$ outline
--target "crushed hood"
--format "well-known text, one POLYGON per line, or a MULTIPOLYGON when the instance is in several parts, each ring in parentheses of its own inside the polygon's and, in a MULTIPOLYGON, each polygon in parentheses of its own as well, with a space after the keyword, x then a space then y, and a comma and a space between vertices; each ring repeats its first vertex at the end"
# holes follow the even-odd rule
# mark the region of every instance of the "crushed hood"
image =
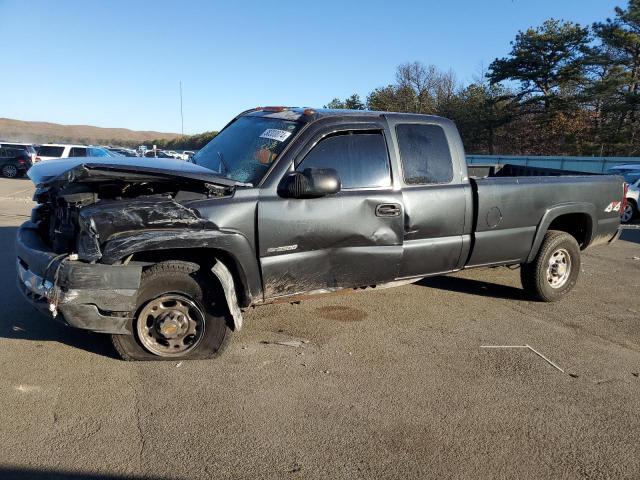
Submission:
POLYGON ((108 180, 139 181, 169 180, 173 178, 179 178, 227 186, 245 185, 233 180, 222 177, 215 172, 204 167, 189 162, 173 159, 137 157, 107 158, 77 157, 59 160, 46 160, 36 164, 28 170, 28 176, 36 186, 58 186, 79 181, 90 182, 108 180))

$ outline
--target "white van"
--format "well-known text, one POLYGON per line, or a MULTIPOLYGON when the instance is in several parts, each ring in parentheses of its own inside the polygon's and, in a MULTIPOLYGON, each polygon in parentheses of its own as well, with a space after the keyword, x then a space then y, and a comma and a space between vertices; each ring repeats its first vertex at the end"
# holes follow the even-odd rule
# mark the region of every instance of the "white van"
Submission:
POLYGON ((110 157, 112 156, 105 148, 92 146, 67 144, 42 144, 37 149, 37 160, 48 160, 72 157, 110 157))

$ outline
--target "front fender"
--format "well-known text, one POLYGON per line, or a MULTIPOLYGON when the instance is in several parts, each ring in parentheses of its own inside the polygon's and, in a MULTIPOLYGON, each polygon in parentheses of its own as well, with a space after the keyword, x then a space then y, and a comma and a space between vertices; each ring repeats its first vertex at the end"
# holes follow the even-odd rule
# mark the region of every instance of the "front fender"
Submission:
POLYGON ((241 281, 248 291, 250 298, 259 298, 262 294, 259 268, 255 251, 246 237, 234 231, 224 230, 167 229, 150 229, 145 231, 125 232, 114 235, 104 244, 101 262, 107 264, 112 264, 132 254, 147 251, 162 250, 208 248, 220 250, 227 253, 235 262, 241 281))
POLYGON ((590 229, 587 233, 585 241, 585 246, 589 245, 597 233, 597 221, 596 208, 594 204, 585 202, 570 202, 552 207, 546 210, 537 228, 532 247, 526 261, 528 263, 532 262, 535 258, 543 241, 544 237, 553 221, 562 215, 580 213, 587 214, 591 221, 590 229))

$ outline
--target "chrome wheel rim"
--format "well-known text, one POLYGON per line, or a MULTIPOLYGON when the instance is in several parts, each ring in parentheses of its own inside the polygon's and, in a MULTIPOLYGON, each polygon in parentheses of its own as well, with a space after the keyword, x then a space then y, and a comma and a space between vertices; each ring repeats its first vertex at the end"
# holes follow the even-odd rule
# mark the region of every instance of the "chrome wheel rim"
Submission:
POLYGON ((16 176, 17 174, 17 169, 15 166, 11 165, 5 165, 2 170, 3 173, 5 177, 12 178, 16 176))
POLYGON ((546 275, 547 280, 550 286, 555 289, 560 288, 565 285, 569 278, 571 273, 571 258, 567 250, 563 249, 558 249, 552 253, 549 259, 546 275))
POLYGON ((625 222, 629 222, 632 219, 634 211, 633 210, 633 206, 629 203, 625 204, 625 208, 621 217, 621 221, 627 223, 625 222))
POLYGON ((182 356, 197 347, 204 334, 205 318, 202 309, 190 299, 180 294, 166 294, 148 302, 140 312, 137 322, 137 334, 144 348, 156 355, 166 357, 182 356))

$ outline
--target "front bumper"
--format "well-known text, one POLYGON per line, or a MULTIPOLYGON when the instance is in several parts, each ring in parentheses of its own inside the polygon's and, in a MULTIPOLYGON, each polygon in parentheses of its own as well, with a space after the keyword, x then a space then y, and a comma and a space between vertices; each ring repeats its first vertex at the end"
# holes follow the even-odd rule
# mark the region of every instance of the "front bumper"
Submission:
POLYGON ((49 316, 57 319, 70 326, 97 332, 121 334, 131 334, 131 320, 135 310, 142 267, 138 265, 114 265, 92 264, 70 259, 51 252, 41 239, 33 222, 26 222, 18 230, 16 241, 18 288, 32 305, 49 316))

